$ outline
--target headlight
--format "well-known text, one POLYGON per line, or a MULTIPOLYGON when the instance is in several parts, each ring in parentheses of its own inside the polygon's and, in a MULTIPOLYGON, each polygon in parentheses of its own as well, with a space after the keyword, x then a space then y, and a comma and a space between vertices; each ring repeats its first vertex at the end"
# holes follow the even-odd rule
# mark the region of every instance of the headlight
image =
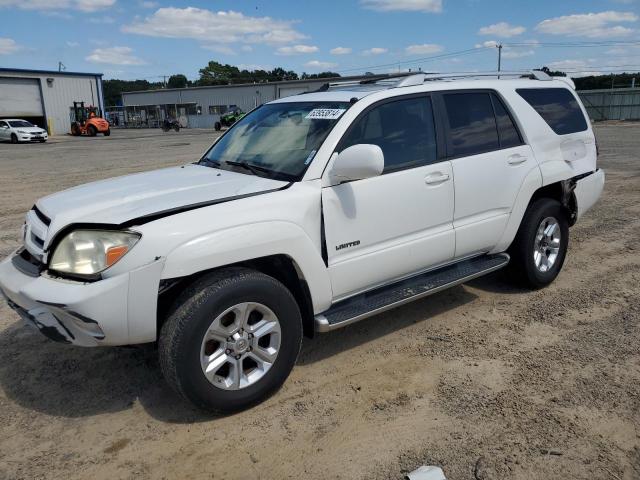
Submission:
POLYGON ((20 130, 17 130, 17 133, 23 134, 27 134, 28 132, 20 130))
POLYGON ((103 271, 119 261, 140 239, 140 234, 132 232, 93 230, 76 230, 64 237, 55 250, 48 267, 57 272, 91 276, 103 271))

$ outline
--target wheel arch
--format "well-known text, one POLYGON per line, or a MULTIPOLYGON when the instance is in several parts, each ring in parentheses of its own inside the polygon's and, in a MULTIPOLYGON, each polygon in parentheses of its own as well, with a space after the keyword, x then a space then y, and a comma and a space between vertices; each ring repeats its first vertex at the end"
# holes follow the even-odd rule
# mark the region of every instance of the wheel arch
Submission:
POLYGON ((300 267, 293 258, 285 254, 276 254, 241 261, 203 270, 181 278, 162 280, 160 284, 157 313, 157 332, 159 332, 170 311, 175 300, 183 290, 203 276, 215 271, 219 271, 235 267, 242 267, 257 271, 276 279, 284 285, 293 295, 300 309, 304 335, 309 338, 313 337, 315 331, 314 326, 314 315, 313 302, 308 284, 300 267))

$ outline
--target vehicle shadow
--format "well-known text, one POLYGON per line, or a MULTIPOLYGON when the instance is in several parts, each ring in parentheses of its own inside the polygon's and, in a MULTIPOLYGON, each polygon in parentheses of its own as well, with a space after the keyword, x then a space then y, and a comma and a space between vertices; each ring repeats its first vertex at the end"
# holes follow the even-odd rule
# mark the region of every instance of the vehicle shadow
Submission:
POLYGON ((170 423, 189 423, 214 420, 216 416, 196 409, 173 392, 164 381, 158 364, 157 353, 153 347, 119 348, 102 348, 88 349, 55 343, 45 338, 34 329, 20 322, 16 322, 0 333, 0 384, 6 396, 25 408, 50 415, 71 418, 88 417, 93 415, 123 411, 132 408, 137 401, 153 418, 170 423))
POLYGON ((509 273, 504 269, 489 274, 478 278, 467 283, 470 286, 477 289, 488 292, 504 294, 523 294, 531 291, 531 289, 517 284, 513 279, 509 277, 509 273))
MULTIPOLYGON (((158 363, 157 352, 153 346, 129 348, 102 348, 88 349, 55 343, 45 338, 33 328, 18 320, 0 333, 0 385, 6 396, 24 408, 54 416, 70 418, 78 418, 122 411, 133 408, 137 401, 152 418, 169 423, 188 423, 214 421, 221 417, 195 408, 170 389, 164 380, 158 363)), ((305 341, 298 361, 299 365, 310 364, 421 322, 428 328, 430 318, 473 301, 477 296, 461 287, 457 287, 371 318, 360 323, 332 333, 317 335, 314 339, 305 341)), ((7 309, 0 309, 1 314, 14 315, 7 309)))
POLYGON ((352 325, 326 334, 318 334, 312 339, 305 339, 298 361, 298 365, 305 365, 317 362, 339 353, 344 352, 403 329, 417 323, 422 323, 425 329, 429 328, 431 318, 476 300, 477 296, 461 286, 457 286, 442 292, 374 316, 352 325))

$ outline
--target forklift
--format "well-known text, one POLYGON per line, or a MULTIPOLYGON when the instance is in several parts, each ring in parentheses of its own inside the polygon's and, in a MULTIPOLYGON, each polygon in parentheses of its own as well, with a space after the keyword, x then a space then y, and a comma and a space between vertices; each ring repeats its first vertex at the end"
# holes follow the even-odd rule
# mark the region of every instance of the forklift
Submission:
POLYGON ((100 116, 100 111, 97 107, 89 106, 85 107, 84 102, 77 102, 73 101, 73 116, 71 126, 71 134, 75 136, 79 136, 84 134, 90 136, 96 136, 99 132, 109 137, 110 133, 110 127, 109 122, 100 116))

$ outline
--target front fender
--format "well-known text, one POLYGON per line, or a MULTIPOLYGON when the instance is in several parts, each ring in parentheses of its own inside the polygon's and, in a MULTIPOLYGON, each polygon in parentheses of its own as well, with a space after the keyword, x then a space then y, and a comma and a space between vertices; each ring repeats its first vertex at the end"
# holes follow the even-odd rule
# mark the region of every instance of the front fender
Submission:
POLYGON ((210 233, 191 240, 172 250, 167 256, 162 274, 162 279, 180 278, 204 271, 258 258, 274 255, 286 255, 296 263, 308 285, 312 299, 314 312, 323 311, 330 307, 332 299, 331 285, 327 270, 320 253, 304 230, 294 223, 281 221, 269 221, 238 226, 210 233))

